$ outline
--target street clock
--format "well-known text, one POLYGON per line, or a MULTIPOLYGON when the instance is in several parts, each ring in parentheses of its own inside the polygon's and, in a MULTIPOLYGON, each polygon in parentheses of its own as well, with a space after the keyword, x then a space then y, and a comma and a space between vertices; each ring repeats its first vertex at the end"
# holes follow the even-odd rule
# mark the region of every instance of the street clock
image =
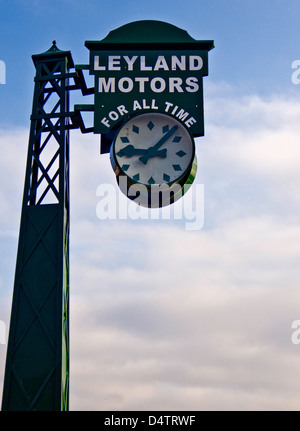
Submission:
POLYGON ((176 201, 194 180, 197 165, 194 138, 204 135, 203 77, 208 75, 208 51, 214 47, 213 40, 195 40, 186 31, 165 22, 146 20, 129 23, 112 31, 102 41, 86 41, 85 45, 90 51, 89 73, 94 76, 94 121, 93 132, 101 134, 101 154, 110 152, 112 165, 122 192, 137 203, 149 207, 164 206, 176 201))
POLYGON ((123 124, 117 134, 111 148, 111 162, 119 183, 121 177, 126 178, 126 187, 123 191, 138 204, 149 207, 164 206, 174 202, 178 196, 182 194, 182 188, 188 181, 190 185, 196 173, 195 144, 193 138, 185 127, 177 120, 171 116, 161 113, 145 113, 133 117, 123 124))

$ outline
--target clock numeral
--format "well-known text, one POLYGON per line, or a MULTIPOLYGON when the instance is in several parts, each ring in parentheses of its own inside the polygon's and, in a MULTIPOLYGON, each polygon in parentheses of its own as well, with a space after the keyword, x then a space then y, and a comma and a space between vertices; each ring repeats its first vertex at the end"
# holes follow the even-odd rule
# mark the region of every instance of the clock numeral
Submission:
POLYGON ((148 181, 148 184, 155 184, 155 179, 154 181, 153 177, 150 177, 148 181))
POLYGON ((152 121, 150 121, 147 125, 148 129, 151 131, 154 127, 154 125, 152 121))
POLYGON ((177 143, 181 141, 182 137, 180 136, 175 136, 172 142, 173 142, 177 143))
POLYGON ((175 164, 173 165, 172 165, 175 171, 182 171, 182 169, 180 165, 176 164, 175 164))
POLYGON ((181 150, 177 152, 176 151, 176 156, 177 154, 180 158, 186 155, 187 154, 183 151, 181 150))
POLYGON ((141 175, 137 174, 132 177, 134 181, 139 181, 140 177, 140 176, 141 175))
POLYGON ((162 127, 163 134, 164 133, 165 133, 169 131, 169 125, 166 125, 162 127))
POLYGON ((139 127, 135 125, 132 126, 132 131, 137 134, 139 134, 139 127))
POLYGON ((129 137, 122 137, 120 138, 123 143, 129 143, 130 142, 128 138, 129 137))
POLYGON ((127 171, 129 169, 130 165, 128 164, 123 164, 122 166, 122 170, 125 171, 127 171))
POLYGON ((163 180, 167 182, 171 181, 170 180, 170 176, 164 173, 163 176, 163 180))

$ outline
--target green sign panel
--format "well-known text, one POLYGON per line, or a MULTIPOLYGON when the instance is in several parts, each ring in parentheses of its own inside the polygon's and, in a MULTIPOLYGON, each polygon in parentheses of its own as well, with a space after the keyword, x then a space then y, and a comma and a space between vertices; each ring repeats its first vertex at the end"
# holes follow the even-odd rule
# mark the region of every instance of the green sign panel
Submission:
POLYGON ((172 25, 158 21, 139 21, 124 26, 109 33, 107 37, 101 41, 88 41, 84 44, 90 49, 90 74, 95 75, 94 128, 95 133, 107 134, 123 120, 135 114, 146 112, 162 112, 173 116, 184 124, 194 136, 204 136, 203 103, 203 76, 208 76, 208 52, 213 46, 213 41, 197 41, 192 38, 184 31, 172 25))

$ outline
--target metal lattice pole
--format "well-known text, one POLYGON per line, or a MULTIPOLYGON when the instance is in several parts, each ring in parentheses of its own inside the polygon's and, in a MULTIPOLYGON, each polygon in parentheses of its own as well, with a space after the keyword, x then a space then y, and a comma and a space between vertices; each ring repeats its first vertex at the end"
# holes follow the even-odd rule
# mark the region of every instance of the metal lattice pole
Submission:
POLYGON ((69 128, 69 116, 69 89, 78 89, 78 85, 69 86, 69 78, 77 78, 76 73, 70 73, 70 68, 74 67, 70 51, 60 51, 54 42, 52 47, 44 53, 32 56, 36 69, 35 83, 23 200, 9 335, 2 403, 2 410, 68 410, 69 406, 69 128))

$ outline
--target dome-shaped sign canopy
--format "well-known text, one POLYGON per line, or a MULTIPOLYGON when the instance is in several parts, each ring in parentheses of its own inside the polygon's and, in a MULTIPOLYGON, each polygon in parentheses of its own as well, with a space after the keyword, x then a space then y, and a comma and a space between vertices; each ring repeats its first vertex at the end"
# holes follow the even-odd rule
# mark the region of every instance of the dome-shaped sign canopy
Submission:
POLYGON ((203 49, 208 51, 214 47, 214 42, 211 40, 205 41, 193 39, 186 31, 166 22, 151 20, 143 20, 126 24, 112 31, 101 41, 86 41, 85 46, 91 50, 96 49, 104 49, 117 47, 121 44, 129 44, 131 49, 133 45, 137 47, 142 44, 145 49, 147 45, 149 49, 153 49, 154 44, 161 48, 164 45, 169 45, 169 48, 174 48, 174 43, 179 44, 179 47, 187 49, 203 49))
POLYGON ((145 112, 162 112, 172 116, 183 123, 193 136, 204 136, 203 103, 203 76, 208 76, 208 51, 214 47, 213 40, 195 40, 185 31, 173 25, 160 21, 146 20, 133 22, 120 27, 112 31, 103 39, 99 41, 86 41, 85 45, 90 51, 90 61, 89 68, 90 74, 95 75, 94 129, 95 133, 107 134, 119 127, 122 122, 133 115, 145 112))

